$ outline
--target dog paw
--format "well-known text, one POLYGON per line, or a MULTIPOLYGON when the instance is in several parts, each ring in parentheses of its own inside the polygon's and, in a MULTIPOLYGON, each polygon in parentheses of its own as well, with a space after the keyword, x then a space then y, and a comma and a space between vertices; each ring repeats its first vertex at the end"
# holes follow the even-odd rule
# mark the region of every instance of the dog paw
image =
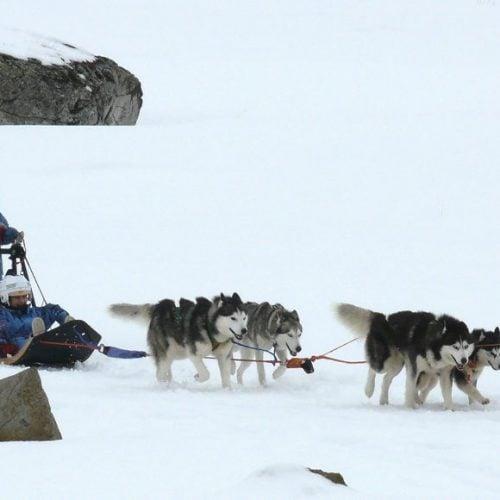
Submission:
POLYGON ((382 398, 381 398, 379 402, 380 405, 383 406, 388 405, 389 403, 388 399, 382 398))
POLYGON ((200 375, 202 374, 197 373, 194 377, 196 381, 201 383, 206 381, 209 379, 209 375, 208 373, 206 374, 200 375))
POLYGON ((486 405, 490 403, 490 399, 486 398, 484 398, 481 400, 481 404, 484 405, 486 405))
POLYGON ((275 378, 275 380, 279 378, 283 375, 286 370, 286 369, 282 367, 278 367, 272 374, 274 380, 275 378))

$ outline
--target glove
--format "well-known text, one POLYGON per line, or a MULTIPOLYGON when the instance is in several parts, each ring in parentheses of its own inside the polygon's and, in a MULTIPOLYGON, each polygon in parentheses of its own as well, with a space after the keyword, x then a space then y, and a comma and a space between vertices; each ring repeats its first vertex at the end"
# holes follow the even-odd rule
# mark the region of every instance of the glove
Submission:
POLYGON ((65 319, 64 322, 65 323, 72 322, 70 321, 75 321, 75 318, 68 314, 65 319))

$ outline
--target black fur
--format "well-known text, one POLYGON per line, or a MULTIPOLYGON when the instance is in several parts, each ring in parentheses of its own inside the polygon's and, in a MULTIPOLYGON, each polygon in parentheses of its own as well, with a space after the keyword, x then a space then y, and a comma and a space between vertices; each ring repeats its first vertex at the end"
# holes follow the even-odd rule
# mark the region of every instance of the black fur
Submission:
POLYGON ((157 360, 159 353, 168 350, 169 338, 173 338, 179 345, 189 348, 194 355, 195 351, 195 343, 203 340, 202 331, 208 331, 210 337, 214 329, 214 324, 219 316, 229 316, 237 310, 243 310, 243 305, 239 295, 235 293, 230 297, 222 294, 211 301, 204 297, 196 297, 196 303, 181 297, 178 308, 172 299, 164 299, 154 306, 151 315, 151 321, 147 339, 153 355, 157 360), (213 318, 209 314, 210 310, 215 300, 220 300, 221 304, 213 318))
POLYGON ((466 340, 472 344, 473 340, 465 323, 447 315, 437 316, 431 313, 423 312, 401 311, 387 316, 377 313, 373 315, 366 343, 369 365, 376 371, 380 373, 393 348, 403 354, 409 354, 414 372, 416 371, 415 360, 417 355, 424 356, 429 349, 433 352, 435 359, 441 360, 440 350, 443 345, 452 344, 458 340, 466 340))

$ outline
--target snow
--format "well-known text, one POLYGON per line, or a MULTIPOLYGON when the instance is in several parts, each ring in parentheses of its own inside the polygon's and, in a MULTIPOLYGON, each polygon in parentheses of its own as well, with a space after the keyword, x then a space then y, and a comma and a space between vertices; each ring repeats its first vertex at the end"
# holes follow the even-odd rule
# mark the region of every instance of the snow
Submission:
POLYGON ((35 33, 27 32, 20 30, 2 27, 0 25, 0 53, 6 54, 21 59, 35 59, 40 61, 44 65, 64 65, 73 62, 91 62, 95 60, 95 56, 83 50, 66 43, 53 38, 39 35, 35 33))
MULTIPOLYGON (((146 350, 145 327, 108 317, 106 305, 118 301, 143 302, 237 291, 244 299, 277 302, 298 310, 303 322, 303 355, 322 353, 351 337, 330 315, 331 301, 347 301, 384 312, 413 308, 455 314, 473 327, 497 326, 500 235, 498 230, 499 140, 498 2, 463 0, 419 3, 350 1, 201 2, 152 2, 139 10, 135 1, 105 2, 86 0, 70 6, 61 0, 29 1, 10 5, 8 24, 25 32, 41 32, 111 58, 138 76, 143 84, 144 106, 136 128, 2 127, 0 139, 1 210, 13 226, 26 231, 29 259, 46 296, 97 328, 108 345, 146 350)), ((260 389, 254 368, 247 371, 246 386, 223 392, 213 363, 209 382, 197 384, 189 361, 174 364, 175 387, 163 388, 156 383, 151 360, 112 360, 96 354, 77 370, 41 370, 42 380, 64 439, 56 443, 3 443, 0 454, 8 480, 2 486, 5 497, 17 496, 43 498, 324 498, 496 498, 500 482, 495 468, 500 402, 499 374, 486 370, 478 386, 493 402, 485 407, 469 406, 464 395, 455 390, 456 412, 444 412, 439 391, 434 391, 425 407, 412 412, 403 407, 404 375, 395 379, 388 408, 364 397, 365 368, 318 361, 314 375, 290 371, 260 389), (303 471, 305 466, 343 473, 349 488, 331 485, 323 478, 303 471)), ((344 359, 363 359, 362 343, 357 342, 335 353, 344 359)), ((19 372, 20 368, 0 367, 0 378, 19 372)))

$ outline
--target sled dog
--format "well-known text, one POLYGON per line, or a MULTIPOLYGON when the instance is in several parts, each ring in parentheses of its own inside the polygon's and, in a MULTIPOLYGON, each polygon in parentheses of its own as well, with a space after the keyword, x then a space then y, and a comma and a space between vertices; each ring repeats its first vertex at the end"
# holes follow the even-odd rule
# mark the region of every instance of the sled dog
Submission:
POLYGON ((112 304, 109 309, 112 315, 128 318, 136 318, 149 321, 147 339, 156 367, 156 374, 159 382, 170 382, 172 378, 171 364, 176 360, 190 358, 197 371, 195 379, 200 382, 208 381, 210 374, 203 361, 204 356, 212 355, 217 358, 223 388, 230 388, 230 380, 232 339, 241 340, 247 332, 247 314, 244 309, 243 304, 238 294, 234 293, 231 297, 222 294, 211 301, 203 297, 197 298, 195 302, 181 298, 178 307, 173 300, 165 299, 156 304, 133 305, 129 304, 112 304))
POLYGON ((437 316, 431 313, 423 312, 401 311, 388 316, 349 304, 339 304, 334 307, 338 318, 349 328, 357 334, 366 338, 365 347, 366 357, 369 364, 369 369, 365 392, 370 397, 373 393, 376 373, 385 373, 380 400, 380 404, 387 404, 389 387, 393 379, 405 365, 406 378, 405 403, 407 407, 416 408, 421 401, 418 395, 419 379, 426 378, 439 379, 446 409, 453 409, 451 376, 453 368, 463 370, 474 350, 474 341, 465 323, 447 315, 437 316))
MULTIPOLYGON (((473 330, 471 334, 474 341, 475 348, 465 369, 461 370, 453 367, 452 374, 452 378, 457 387, 468 396, 469 404, 472 404, 474 401, 484 405, 489 404, 490 400, 481 394, 477 387, 478 380, 485 367, 490 366, 495 371, 500 369, 500 330, 498 327, 493 331, 486 331, 482 329, 473 330)), ((427 377, 418 384, 421 389, 420 398, 423 403, 437 382, 437 377, 427 377)))
MULTIPOLYGON (((297 312, 287 310, 280 304, 271 305, 267 302, 261 303, 247 302, 244 307, 248 314, 248 331, 241 344, 268 350, 274 349, 277 357, 280 361, 287 361, 287 351, 291 356, 295 356, 301 351, 300 338, 302 334, 302 326, 297 312)), ((240 351, 243 359, 253 359, 263 361, 263 351, 242 347, 240 351)), ((252 362, 242 360, 237 371, 237 380, 239 384, 243 384, 243 374, 252 362)), ((258 379, 261 385, 265 385, 266 377, 263 363, 257 362, 258 379)), ((285 365, 280 365, 273 371, 273 378, 276 379, 283 375, 286 370, 285 365)))

